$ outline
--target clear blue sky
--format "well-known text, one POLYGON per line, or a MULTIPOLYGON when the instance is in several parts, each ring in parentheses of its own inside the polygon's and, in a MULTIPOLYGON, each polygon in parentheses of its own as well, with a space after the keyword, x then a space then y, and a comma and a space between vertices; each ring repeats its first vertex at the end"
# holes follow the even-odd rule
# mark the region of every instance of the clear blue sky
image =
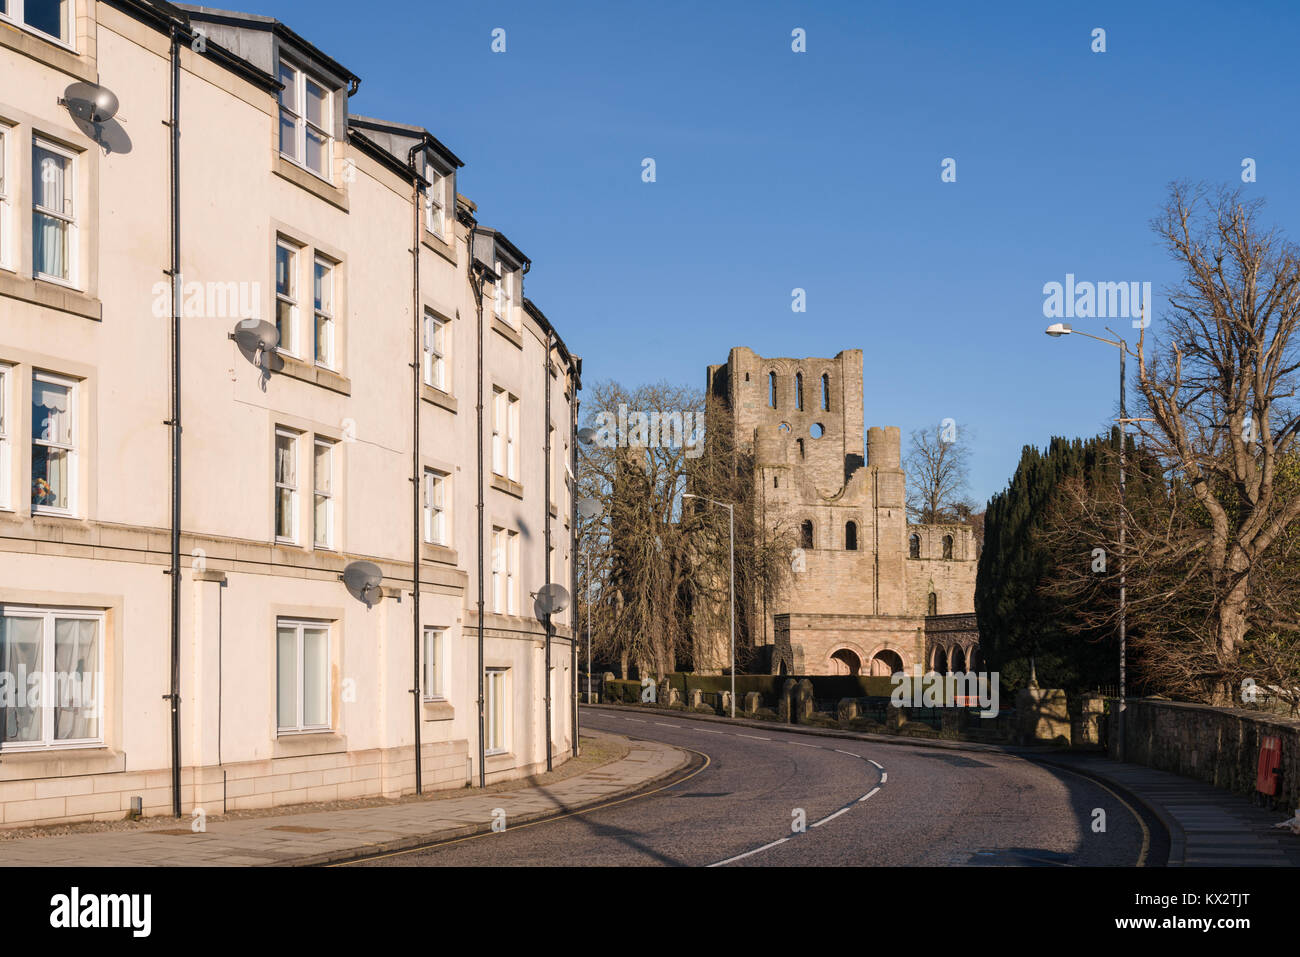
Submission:
MULTIPOLYGON (((482 223, 504 230, 534 261, 525 292, 550 316, 593 380, 704 382, 705 367, 741 344, 765 355, 826 355, 857 346, 866 352, 866 422, 910 430, 951 417, 972 427, 972 493, 981 501, 1007 483, 1024 444, 1105 430, 1117 402, 1117 351, 1082 338, 1044 337, 1043 284, 1052 280, 1151 281, 1156 289, 1155 333, 1159 331, 1164 287, 1178 276, 1148 227, 1174 178, 1240 184, 1242 158, 1256 159, 1258 181, 1244 188, 1270 201, 1264 217, 1287 228, 1298 220, 1300 125, 1295 121, 1298 5, 1286 3, 834 2, 566 2, 418 3, 413 0, 259 0, 243 10, 278 17, 363 78, 353 112, 425 125, 466 161, 459 188, 479 204, 482 223), (957 160, 957 182, 939 181, 944 157, 957 160), (794 287, 807 290, 807 313, 790 311, 794 287), (807 53, 791 52, 791 30, 807 31, 807 53), (491 31, 506 29, 506 53, 491 53, 491 31), (657 161, 657 183, 641 182, 644 157, 657 161), (1106 29, 1106 53, 1090 51, 1095 27, 1106 29)), ((1105 321, 1077 320, 1076 327, 1100 333, 1105 321)))

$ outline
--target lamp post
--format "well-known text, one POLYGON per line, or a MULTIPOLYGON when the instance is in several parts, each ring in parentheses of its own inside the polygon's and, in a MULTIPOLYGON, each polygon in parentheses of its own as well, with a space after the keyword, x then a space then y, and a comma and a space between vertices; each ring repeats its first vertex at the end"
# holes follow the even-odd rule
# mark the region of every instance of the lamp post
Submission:
POLYGON ((735 587, 734 564, 734 504, 719 502, 708 498, 688 493, 683 493, 683 499, 696 498, 727 509, 729 513, 730 590, 731 674, 731 700, 730 715, 734 720, 736 704, 735 679, 736 666, 735 657, 735 587))
MULTIPOLYGON (((1126 356, 1131 354, 1126 341, 1107 326, 1107 331, 1116 336, 1114 340, 1074 330, 1069 323, 1050 324, 1044 333, 1055 338, 1071 334, 1081 335, 1118 348, 1120 352, 1120 381, 1119 385, 1121 437, 1119 459, 1119 497, 1120 501, 1119 530, 1119 704, 1117 719, 1117 761, 1123 761, 1125 752, 1126 673, 1126 559, 1125 552, 1127 523, 1126 508, 1126 447, 1127 425, 1132 419, 1127 418, 1126 401, 1126 356)), ((1145 308, 1142 321, 1145 326, 1145 308)))

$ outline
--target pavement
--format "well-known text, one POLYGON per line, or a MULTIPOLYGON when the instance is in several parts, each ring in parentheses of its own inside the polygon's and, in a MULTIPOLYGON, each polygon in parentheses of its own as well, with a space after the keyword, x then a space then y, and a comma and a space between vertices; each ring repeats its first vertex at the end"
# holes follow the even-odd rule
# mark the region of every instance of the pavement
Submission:
POLYGON ((0 842, 0 866, 300 866, 329 864, 362 856, 399 851, 431 843, 490 831, 499 808, 508 827, 600 805, 655 786, 679 775, 690 762, 690 754, 661 742, 632 741, 625 757, 551 784, 500 792, 474 792, 458 797, 377 807, 276 815, 209 822, 204 833, 191 832, 188 819, 160 821, 158 828, 33 837, 0 842))

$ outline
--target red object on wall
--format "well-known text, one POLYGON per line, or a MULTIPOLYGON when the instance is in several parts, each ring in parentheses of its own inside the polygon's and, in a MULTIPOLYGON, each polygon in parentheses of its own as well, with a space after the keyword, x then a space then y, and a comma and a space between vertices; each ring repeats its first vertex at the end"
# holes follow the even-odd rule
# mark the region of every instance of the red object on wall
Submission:
POLYGON ((1280 773, 1280 761, 1281 757, 1280 736, 1267 736, 1262 739, 1259 755, 1256 790, 1265 795, 1276 796, 1278 792, 1280 773))

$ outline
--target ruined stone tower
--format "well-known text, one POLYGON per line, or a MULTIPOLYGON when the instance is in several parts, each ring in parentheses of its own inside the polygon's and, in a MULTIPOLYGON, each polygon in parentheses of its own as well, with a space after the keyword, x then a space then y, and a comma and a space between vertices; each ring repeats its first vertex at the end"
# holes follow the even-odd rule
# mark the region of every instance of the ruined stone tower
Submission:
POLYGON ((926 639, 926 616, 972 614, 976 557, 973 536, 966 526, 911 526, 907 520, 899 428, 890 426, 866 429, 864 449, 863 353, 856 349, 842 351, 833 358, 765 358, 744 347, 732 348, 727 363, 708 367, 709 430, 734 430, 737 447, 753 452, 759 527, 793 531, 798 545, 791 559, 795 573, 789 591, 773 604, 751 599, 747 606, 755 645, 767 647, 772 670, 795 674, 884 673, 937 663, 926 639))

